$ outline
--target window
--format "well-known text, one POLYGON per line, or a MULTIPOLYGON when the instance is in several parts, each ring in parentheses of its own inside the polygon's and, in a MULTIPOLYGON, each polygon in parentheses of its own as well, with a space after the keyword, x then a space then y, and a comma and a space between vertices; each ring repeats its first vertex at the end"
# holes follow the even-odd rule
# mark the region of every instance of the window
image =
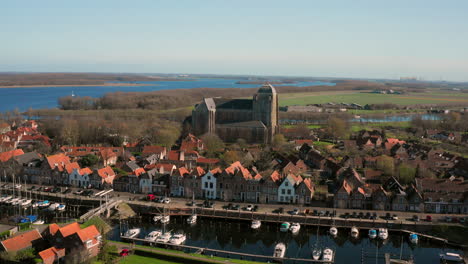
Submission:
POLYGON ((288 186, 288 182, 285 182, 285 186, 287 187, 288 186))
POLYGON ((214 188, 213 187, 213 183, 210 183, 210 189, 214 188))
POLYGON ((287 191, 288 196, 289 195, 291 194, 291 190, 289 188, 287 191))
POLYGON ((219 185, 220 190, 221 189, 223 188, 223 184, 221 182, 219 185))
POLYGON ((284 196, 285 193, 285 189, 282 189, 281 192, 284 196))
POLYGON ((211 176, 207 176, 207 179, 210 180, 211 180, 211 176))
POLYGON ((208 188, 208 184, 209 183, 205 182, 205 188, 208 188))

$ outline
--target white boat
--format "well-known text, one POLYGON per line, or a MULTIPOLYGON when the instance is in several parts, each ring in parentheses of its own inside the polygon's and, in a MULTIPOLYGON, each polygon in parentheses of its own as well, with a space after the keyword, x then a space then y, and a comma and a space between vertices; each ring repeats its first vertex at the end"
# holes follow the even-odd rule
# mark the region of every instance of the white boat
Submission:
POLYGON ((130 229, 126 231, 124 235, 125 237, 134 238, 138 236, 140 234, 141 230, 140 228, 132 228, 134 229, 130 229))
POLYGON ((291 225, 289 230, 290 230, 292 234, 297 234, 299 232, 300 228, 301 227, 299 223, 292 223, 292 225, 291 225))
POLYGON ((314 260, 319 260, 322 254, 322 250, 319 248, 317 247, 313 249, 312 252, 312 256, 314 260))
POLYGON ((23 201, 23 199, 15 198, 17 199, 10 200, 12 201, 11 204, 12 205, 21 205, 21 204, 23 201))
POLYGON ((41 225, 45 223, 45 221, 41 219, 39 219, 35 221, 32 223, 35 225, 41 225))
POLYGON ((161 230, 155 230, 153 231, 152 231, 148 234, 145 236, 145 240, 148 240, 153 242, 157 240, 156 239, 160 236, 161 236, 162 232, 161 230))
POLYGON ((359 232, 357 228, 353 226, 351 229, 351 237, 354 238, 358 238, 359 234, 359 232))
POLYGON ((170 232, 165 232, 167 233, 164 233, 156 239, 156 243, 168 243, 171 238, 172 237, 170 232))
POLYGON ((409 239, 411 243, 416 244, 418 243, 418 235, 413 233, 412 233, 409 235, 409 239))
POLYGON ((335 235, 336 237, 338 233, 338 229, 336 227, 332 226, 329 231, 330 234, 335 237, 335 235))
POLYGON ((379 229, 379 233, 378 235, 380 239, 384 240, 388 238, 388 230, 385 228, 381 228, 379 229))
POLYGON ((55 211, 58 207, 59 206, 61 205, 58 203, 54 203, 52 204, 48 207, 49 212, 50 211, 55 211))
POLYGON ((58 211, 64 211, 66 207, 67 206, 63 204, 59 204, 59 206, 55 209, 58 211))
POLYGON ((370 229, 368 233, 369 238, 371 239, 375 239, 377 236, 377 231, 374 229, 370 229))
POLYGON ((329 261, 329 262, 333 261, 333 250, 329 248, 325 248, 323 251, 322 258, 323 261, 329 261))
POLYGON ((259 229, 261 226, 261 221, 259 220, 253 220, 251 224, 251 228, 254 229, 259 229))
POLYGON ((273 257, 278 258, 283 258, 285 254, 286 248, 285 244, 283 243, 279 243, 275 246, 274 251, 273 257))
POLYGON ((197 220, 197 215, 195 214, 192 215, 187 218, 187 223, 190 224, 195 224, 197 220))
POLYGON ((463 258, 460 254, 448 252, 445 252, 440 254, 440 260, 443 261, 450 261, 458 263, 463 263, 463 258))
POLYGON ((31 199, 25 199, 21 204, 23 207, 27 207, 31 205, 32 201, 31 199))
POLYGON ((44 208, 48 207, 50 204, 51 203, 47 200, 40 202, 39 207, 44 208))
POLYGON ((0 202, 2 202, 2 203, 7 201, 13 198, 11 197, 13 196, 5 196, 1 198, 0 197, 0 202))
POLYGON ((13 205, 19 201, 21 199, 17 198, 13 198, 6 201, 7 204, 13 204, 13 205))
POLYGON ((180 245, 186 241, 186 236, 185 234, 177 233, 179 234, 175 234, 170 238, 169 243, 171 244, 180 245))
POLYGON ((153 221, 156 222, 160 221, 163 217, 162 215, 156 215, 153 217, 153 221))
POLYGON ((289 222, 285 222, 281 224, 280 229, 281 232, 288 232, 290 227, 290 223, 289 222))
POLYGON ((160 219, 161 223, 165 224, 168 223, 169 223, 170 219, 170 217, 171 216, 168 215, 164 216, 160 219))

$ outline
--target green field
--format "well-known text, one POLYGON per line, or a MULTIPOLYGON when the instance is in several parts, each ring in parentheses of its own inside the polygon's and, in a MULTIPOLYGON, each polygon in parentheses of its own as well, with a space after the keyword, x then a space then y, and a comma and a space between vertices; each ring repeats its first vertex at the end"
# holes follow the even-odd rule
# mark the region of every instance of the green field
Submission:
POLYGON ((399 105, 431 104, 463 103, 468 103, 468 95, 461 93, 459 97, 454 94, 449 95, 444 93, 430 94, 401 94, 397 95, 385 94, 363 93, 355 92, 357 93, 344 93, 346 94, 338 93, 331 94, 311 93, 298 93, 279 94, 279 106, 297 105, 320 104, 330 102, 341 103, 339 102, 348 103, 354 103, 362 105, 371 104, 376 104, 391 103, 399 105))
POLYGON ((136 255, 129 255, 129 256, 122 258, 122 260, 118 263, 123 264, 136 264, 134 263, 143 264, 178 264, 178 262, 173 262, 162 260, 157 259, 155 258, 147 257, 136 255))

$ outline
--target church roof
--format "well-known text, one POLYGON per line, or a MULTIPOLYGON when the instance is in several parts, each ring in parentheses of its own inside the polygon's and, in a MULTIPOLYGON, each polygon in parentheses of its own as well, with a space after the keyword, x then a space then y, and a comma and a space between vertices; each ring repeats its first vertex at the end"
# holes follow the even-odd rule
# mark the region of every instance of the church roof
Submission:
POLYGON ((208 110, 212 110, 216 109, 216 105, 213 98, 204 98, 204 101, 208 109, 208 110))
POLYGON ((245 122, 230 123, 224 124, 217 124, 218 127, 235 127, 252 128, 265 128, 266 130, 266 126, 260 121, 247 121, 245 122))
POLYGON ((227 99, 229 100, 219 98, 215 98, 214 100, 216 104, 216 108, 221 109, 231 109, 248 110, 252 110, 253 106, 253 101, 250 99, 227 99))
POLYGON ((261 86, 257 92, 258 93, 268 93, 275 94, 277 93, 275 88, 270 84, 265 84, 261 86))

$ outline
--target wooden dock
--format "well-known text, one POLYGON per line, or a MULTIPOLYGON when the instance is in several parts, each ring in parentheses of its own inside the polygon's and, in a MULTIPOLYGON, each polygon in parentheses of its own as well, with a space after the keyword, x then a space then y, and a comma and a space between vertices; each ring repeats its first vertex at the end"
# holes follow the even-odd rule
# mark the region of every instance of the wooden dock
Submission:
POLYGON ((336 252, 334 250, 333 261, 315 260, 311 259, 293 258, 286 257, 282 258, 276 258, 272 256, 264 255, 260 255, 254 254, 223 250, 192 246, 184 245, 176 245, 168 243, 159 243, 139 238, 132 238, 124 236, 121 236, 122 241, 123 240, 161 246, 172 247, 178 249, 185 250, 190 250, 196 253, 200 253, 205 255, 224 256, 228 257, 235 256, 241 259, 249 259, 259 261, 272 261, 277 262, 286 261, 292 261, 295 263, 334 263, 335 256, 336 252))

